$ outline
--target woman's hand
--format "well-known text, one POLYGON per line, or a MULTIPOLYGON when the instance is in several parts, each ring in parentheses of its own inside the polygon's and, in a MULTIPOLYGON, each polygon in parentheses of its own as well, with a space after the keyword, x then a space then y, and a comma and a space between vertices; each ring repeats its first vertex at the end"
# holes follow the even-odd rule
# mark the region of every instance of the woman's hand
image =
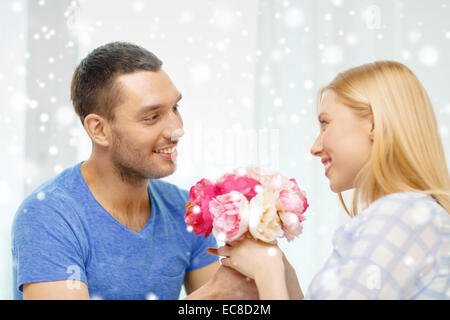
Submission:
POLYGON ((207 253, 225 256, 221 261, 223 265, 234 269, 244 275, 255 280, 259 293, 261 299, 289 299, 285 281, 285 272, 282 252, 276 244, 270 244, 248 237, 244 237, 216 249, 207 249, 207 253))
POLYGON ((218 255, 226 257, 220 261, 224 265, 230 267, 250 278, 255 280, 259 275, 263 276, 270 272, 277 272, 284 273, 283 254, 277 244, 270 244, 247 237, 242 239, 231 242, 217 250, 218 255))

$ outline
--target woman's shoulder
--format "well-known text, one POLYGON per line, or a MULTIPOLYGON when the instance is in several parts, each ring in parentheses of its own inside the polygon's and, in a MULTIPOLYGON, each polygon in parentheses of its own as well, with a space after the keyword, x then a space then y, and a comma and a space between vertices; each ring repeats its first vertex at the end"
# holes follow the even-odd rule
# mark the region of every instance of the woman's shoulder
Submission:
POLYGON ((377 219, 390 220, 404 224, 414 228, 421 225, 432 222, 441 228, 448 229, 450 222, 450 216, 446 210, 431 196, 423 193, 415 192, 397 192, 382 197, 373 202, 368 208, 361 212, 361 216, 366 218, 377 219))

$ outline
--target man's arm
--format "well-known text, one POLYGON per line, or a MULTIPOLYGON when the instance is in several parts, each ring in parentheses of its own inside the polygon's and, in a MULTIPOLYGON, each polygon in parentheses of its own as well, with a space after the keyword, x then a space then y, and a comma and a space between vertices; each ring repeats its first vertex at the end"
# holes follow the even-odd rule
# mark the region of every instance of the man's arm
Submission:
POLYGON ((259 297, 255 281, 244 276, 238 272, 230 268, 221 265, 218 270, 211 279, 198 289, 188 295, 185 299, 188 300, 258 300, 259 297))
POLYGON ((83 281, 67 280, 60 281, 40 282, 31 283, 23 284, 23 299, 26 300, 89 300, 89 294, 87 285, 83 281))
POLYGON ((185 285, 186 291, 188 295, 198 289, 205 284, 211 279, 212 279, 214 275, 218 270, 220 266, 220 261, 215 262, 203 267, 190 272, 186 273, 185 280, 185 285))

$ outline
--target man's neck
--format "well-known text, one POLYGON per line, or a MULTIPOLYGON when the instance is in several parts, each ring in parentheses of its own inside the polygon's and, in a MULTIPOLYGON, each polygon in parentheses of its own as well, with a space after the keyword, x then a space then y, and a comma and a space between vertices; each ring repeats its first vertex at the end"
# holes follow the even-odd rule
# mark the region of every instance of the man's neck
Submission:
POLYGON ((133 230, 140 229, 144 226, 150 215, 150 202, 147 188, 148 184, 148 180, 136 181, 132 184, 123 180, 113 166, 109 161, 91 156, 88 160, 81 165, 81 173, 91 192, 99 203, 114 217, 126 226, 133 230))

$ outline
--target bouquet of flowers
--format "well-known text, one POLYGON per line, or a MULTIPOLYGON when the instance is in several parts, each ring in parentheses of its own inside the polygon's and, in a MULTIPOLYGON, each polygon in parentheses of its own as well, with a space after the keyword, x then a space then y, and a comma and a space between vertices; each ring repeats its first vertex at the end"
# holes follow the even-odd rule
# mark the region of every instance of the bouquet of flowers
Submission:
POLYGON ((306 195, 299 187, 295 179, 289 179, 276 172, 264 171, 258 168, 248 168, 246 169, 238 169, 224 175, 215 181, 203 179, 198 182, 190 189, 189 200, 186 206, 185 222, 187 223, 189 231, 193 231, 197 235, 204 234, 206 238, 212 232, 217 240, 226 242, 233 241, 248 232, 255 238, 269 243, 284 237, 291 241, 302 232, 302 223, 305 219, 304 213, 308 207, 306 195))

